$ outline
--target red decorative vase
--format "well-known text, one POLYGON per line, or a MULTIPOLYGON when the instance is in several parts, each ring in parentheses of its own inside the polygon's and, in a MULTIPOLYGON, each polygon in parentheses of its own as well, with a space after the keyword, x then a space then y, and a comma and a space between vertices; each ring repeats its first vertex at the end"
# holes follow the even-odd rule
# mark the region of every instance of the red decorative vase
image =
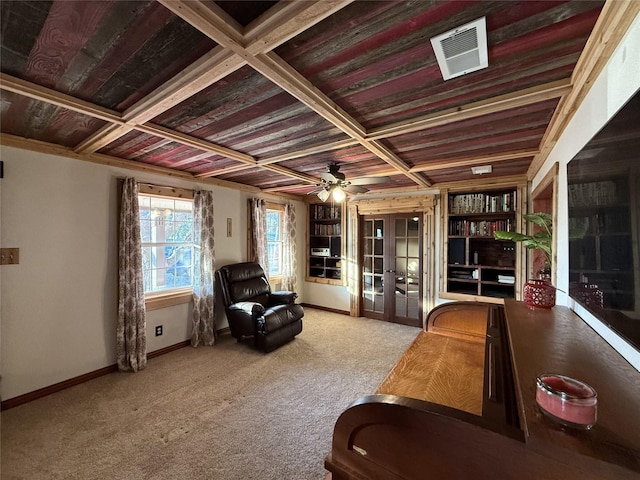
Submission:
POLYGON ((536 307, 550 309, 555 305, 556 299, 556 289, 553 287, 548 279, 530 279, 524 284, 523 295, 523 299, 526 304, 531 307, 536 307))

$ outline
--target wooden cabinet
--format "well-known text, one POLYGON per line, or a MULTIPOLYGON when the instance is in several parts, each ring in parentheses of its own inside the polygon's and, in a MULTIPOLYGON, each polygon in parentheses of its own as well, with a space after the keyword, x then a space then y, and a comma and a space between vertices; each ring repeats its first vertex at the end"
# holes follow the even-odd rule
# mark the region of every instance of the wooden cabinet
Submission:
POLYGON ((589 305, 622 310, 634 310, 634 260, 632 226, 632 215, 630 203, 629 178, 621 176, 602 180, 581 181, 569 184, 569 259, 570 271, 569 275, 571 295, 589 305))
POLYGON ((341 283, 343 270, 342 266, 343 238, 343 206, 339 204, 309 204, 308 213, 308 227, 307 280, 326 283, 341 283))
POLYGON ((499 241, 494 239, 493 232, 497 230, 514 231, 518 230, 517 205, 517 191, 515 187, 493 191, 448 193, 444 201, 447 207, 445 243, 447 247, 444 292, 451 294, 472 295, 493 298, 516 298, 517 285, 516 246, 512 241, 499 241))

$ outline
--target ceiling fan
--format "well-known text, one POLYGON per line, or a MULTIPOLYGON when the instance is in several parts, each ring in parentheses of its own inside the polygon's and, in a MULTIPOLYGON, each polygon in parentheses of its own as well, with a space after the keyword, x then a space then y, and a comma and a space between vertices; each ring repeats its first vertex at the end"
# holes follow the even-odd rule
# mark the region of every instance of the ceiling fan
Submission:
POLYGON ((334 201, 339 202, 343 201, 347 193, 352 194, 359 194, 367 192, 369 189, 362 186, 365 185, 385 183, 389 181, 389 177, 383 176, 379 176, 361 177, 350 180, 346 180, 345 174, 339 171, 340 165, 336 163, 328 164, 328 171, 321 173, 321 182, 315 185, 321 189, 310 192, 310 194, 315 193, 324 203, 331 195, 334 201))

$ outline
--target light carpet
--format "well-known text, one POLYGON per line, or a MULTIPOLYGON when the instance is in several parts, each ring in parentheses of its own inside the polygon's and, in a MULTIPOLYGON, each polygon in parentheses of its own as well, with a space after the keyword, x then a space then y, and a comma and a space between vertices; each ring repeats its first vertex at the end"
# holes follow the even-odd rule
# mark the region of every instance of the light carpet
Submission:
POLYGON ((1 477, 6 480, 23 479, 201 479, 322 480, 325 476, 324 457, 330 451, 333 426, 340 413, 358 397, 372 393, 418 333, 417 328, 343 315, 306 308, 302 334, 293 341, 269 354, 258 352, 226 335, 213 347, 185 348, 151 359, 146 369, 137 373, 114 373, 3 412, 1 416, 1 477))

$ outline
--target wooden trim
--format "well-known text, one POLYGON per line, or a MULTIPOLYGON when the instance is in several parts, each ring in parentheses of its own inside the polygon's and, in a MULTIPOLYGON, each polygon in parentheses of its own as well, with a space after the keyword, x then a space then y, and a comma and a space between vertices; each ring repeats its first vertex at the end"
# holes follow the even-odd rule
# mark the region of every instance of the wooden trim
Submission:
POLYGON ((540 143, 541 147, 540 152, 533 160, 528 170, 528 178, 532 179, 538 172, 572 119, 586 96, 616 49, 629 28, 640 12, 640 3, 636 0, 607 0, 580 56, 573 71, 572 78, 573 87, 561 100, 554 112, 552 118, 540 143))
MULTIPOLYGON (((16 407, 49 395, 103 376, 112 373, 118 372, 117 364, 113 364, 102 368, 37 390, 2 401, 0 405, 0 410, 5 410, 16 407)), ((191 345, 191 340, 187 340, 147 353, 147 359, 149 360, 191 345)), ((229 326, 216 331, 218 335, 225 335, 230 334, 229 326)), ((336 313, 343 313, 348 314, 348 312, 336 311, 336 313)), ((314 307, 313 308, 323 309, 323 307, 314 307)))
POLYGON ((154 351, 147 354, 147 359, 152 359, 159 356, 172 352, 181 348, 186 347, 191 345, 191 340, 185 340, 185 341, 162 348, 154 351))
POLYGON ((116 124, 122 125, 124 121, 121 114, 114 110, 108 109, 54 90, 0 72, 0 89, 13 92, 33 99, 51 104, 86 115, 116 124))
POLYGON ((319 153, 323 153, 334 150, 350 147, 358 144, 359 142, 353 139, 348 139, 346 140, 341 140, 305 148, 300 150, 296 150, 272 157, 268 157, 258 160, 257 163, 260 166, 271 164, 307 156, 319 153))
POLYGON ((0 402, 0 410, 6 410, 52 394, 108 374, 113 373, 118 371, 118 365, 114 364, 55 384, 0 402))
POLYGON ((302 303, 300 304, 304 307, 302 308, 311 308, 324 311, 340 314, 348 316, 349 316, 351 312, 338 309, 327 307, 312 304, 306 303, 302 303))
POLYGON ((194 190, 168 186, 163 186, 146 183, 138 183, 139 193, 148 195, 192 199, 194 198, 194 190))
POLYGON ((419 165, 411 168, 409 172, 422 172, 440 170, 445 168, 471 166, 487 163, 493 163, 512 160, 519 158, 533 157, 539 153, 538 149, 531 149, 527 150, 520 150, 496 154, 477 156, 472 156, 461 158, 434 160, 429 160, 429 163, 425 165, 419 165))
MULTIPOLYGON (((255 159, 250 155, 242 153, 236 151, 196 137, 160 126, 154 124, 149 123, 142 125, 136 125, 136 129, 145 133, 167 139, 174 142, 201 150, 206 151, 232 159, 253 166, 257 165, 255 159)), ((193 175, 196 177, 210 176, 209 172, 193 175)))
POLYGON ((437 185, 449 190, 453 193, 462 191, 491 190, 506 187, 512 187, 515 185, 526 185, 527 181, 526 176, 522 175, 516 175, 493 178, 487 178, 470 181, 468 180, 452 182, 444 182, 437 185))
POLYGON ((368 133, 367 138, 372 139, 381 139, 387 137, 400 135, 437 126, 443 125, 481 116, 560 97, 571 90, 571 79, 564 79, 506 94, 480 101, 423 116, 413 120, 409 123, 401 122, 374 129, 368 133))
POLYGON ((142 124, 154 118, 223 78, 234 72, 246 64, 245 60, 219 46, 210 51, 170 80, 127 109, 123 114, 126 121, 142 124))
POLYGON ((244 29, 244 37, 247 52, 253 55, 270 51, 302 32, 312 27, 337 11, 350 4, 354 0, 323 0, 312 2, 308 1, 298 2, 279 2, 244 29))
POLYGON ((145 306, 147 311, 157 310, 181 304, 190 303, 192 300, 193 294, 191 290, 174 293, 164 294, 158 294, 151 296, 145 297, 145 306))
MULTIPOLYGON (((121 168, 132 171, 139 171, 192 181, 205 184, 229 188, 256 194, 262 191, 258 188, 247 185, 214 178, 197 179, 190 173, 130 160, 122 159, 103 154, 94 153, 86 154, 76 152, 69 148, 37 140, 29 139, 3 133, 0 136, 0 144, 12 147, 75 159, 113 167, 121 168)), ((284 194, 278 194, 284 198, 298 199, 298 197, 284 194)))
POLYGON ((359 215, 407 213, 420 213, 433 212, 433 208, 435 203, 435 195, 423 195, 421 196, 393 197, 394 196, 377 199, 369 199, 355 200, 349 203, 357 206, 359 215))
POLYGON ((492 297, 487 297, 478 295, 474 295, 455 293, 440 291, 439 298, 443 299, 472 302, 481 302, 497 304, 504 304, 504 299, 500 298, 492 297))

